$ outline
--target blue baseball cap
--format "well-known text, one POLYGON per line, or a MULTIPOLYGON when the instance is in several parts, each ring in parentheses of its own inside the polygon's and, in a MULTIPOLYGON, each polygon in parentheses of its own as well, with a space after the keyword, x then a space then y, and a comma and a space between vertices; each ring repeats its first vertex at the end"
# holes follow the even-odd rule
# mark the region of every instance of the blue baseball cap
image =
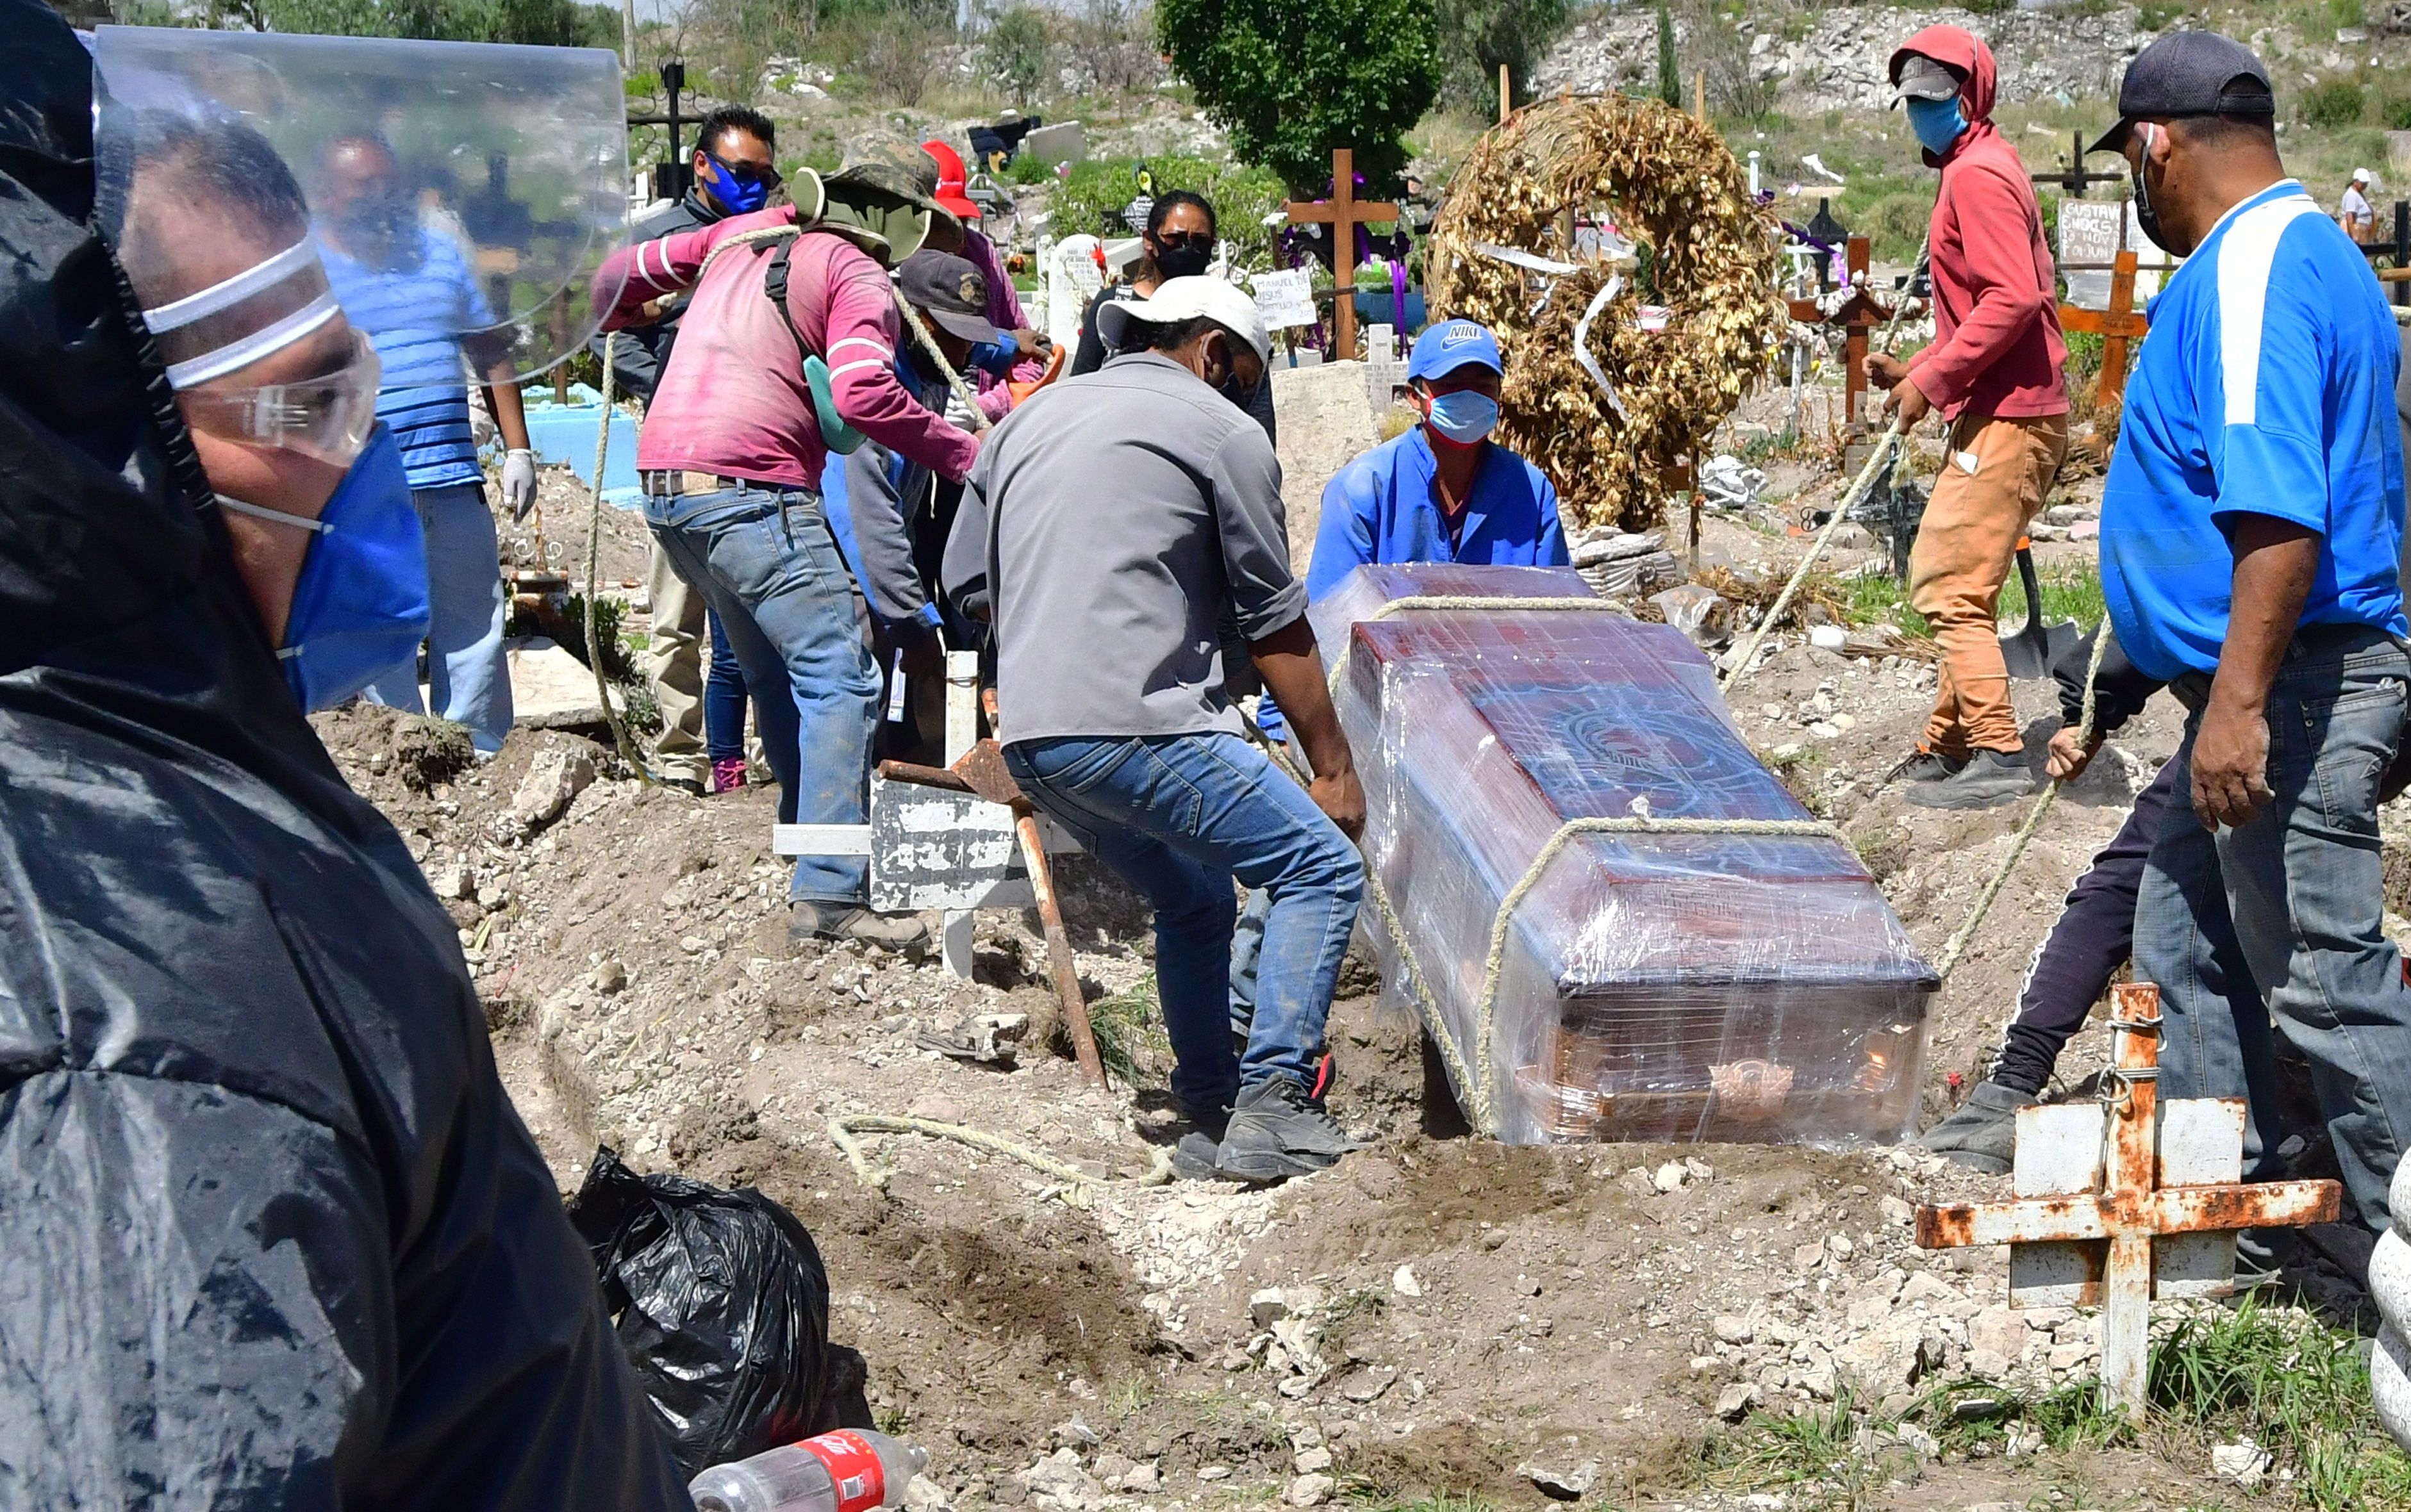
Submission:
POLYGON ((1496 339, 1488 328, 1469 319, 1454 318, 1427 327, 1416 340, 1411 350, 1408 369, 1409 379, 1436 379, 1468 364, 1477 363, 1503 374, 1503 363, 1496 339))

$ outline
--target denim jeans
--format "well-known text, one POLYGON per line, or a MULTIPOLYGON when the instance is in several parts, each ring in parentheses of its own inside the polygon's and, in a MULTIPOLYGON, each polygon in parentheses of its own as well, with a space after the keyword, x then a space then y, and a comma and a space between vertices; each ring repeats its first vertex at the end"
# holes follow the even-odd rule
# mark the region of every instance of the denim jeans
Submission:
POLYGON ((2164 1022, 2160 1097, 2246 1097, 2245 1179, 2270 1178, 2284 1131, 2276 1122, 2271 1041, 2272 1024, 2304 1054, 2348 1192, 2369 1228, 2389 1224, 2387 1190, 2411 1127, 2411 998, 2397 949, 2383 936, 2377 788, 2401 738, 2411 681, 2411 654, 2384 633, 2315 630, 2290 646, 2268 700, 2270 804, 2243 827, 2206 831, 2187 800, 2197 712, 2177 755, 2175 791, 2147 863, 2136 911, 2135 973, 2160 987, 2164 1022), (2236 946, 2260 991, 2223 981, 2216 957, 2236 946))
POLYGON ((1231 1107, 1240 1087, 1284 1076, 1311 1088, 1332 996, 1364 889, 1363 863, 1353 847, 1300 787, 1256 748, 1233 734, 1206 734, 1147 737, 1059 738, 1009 745, 1004 753, 1008 767, 1033 805, 1061 824, 1150 901, 1155 909, 1158 988, 1175 1056, 1173 1089, 1191 1116, 1202 1119, 1231 1107), (1231 956, 1235 915, 1235 878, 1269 896, 1259 963, 1257 1004, 1244 1057, 1234 1054, 1229 1011, 1231 956))
MULTIPOLYGON (((499 750, 512 725, 514 710, 504 641, 508 602, 500 570, 496 529, 481 486, 472 483, 413 490, 422 528, 428 566, 430 606, 428 700, 438 717, 468 726, 475 749, 488 753, 499 750)), ((373 702, 415 713, 424 713, 414 657, 373 681, 366 692, 373 702)))
POLYGON ((707 615, 710 651, 703 699, 705 740, 708 758, 714 763, 743 758, 748 684, 718 616, 707 615))
MULTIPOLYGON (((871 738, 878 715, 880 678, 853 610, 853 581, 826 524, 817 491, 751 487, 646 501, 646 521, 679 574, 704 594, 755 695, 756 726, 781 790, 780 820, 786 822, 856 824, 866 822, 871 738)), ((799 856, 791 880, 790 900, 861 905, 867 900, 867 862, 861 857, 799 856)))

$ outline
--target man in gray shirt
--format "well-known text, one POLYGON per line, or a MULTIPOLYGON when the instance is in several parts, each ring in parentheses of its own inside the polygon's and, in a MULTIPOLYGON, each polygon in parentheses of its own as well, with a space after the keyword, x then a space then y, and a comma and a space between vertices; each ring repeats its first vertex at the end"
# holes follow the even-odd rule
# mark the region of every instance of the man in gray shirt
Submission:
POLYGON ((1365 806, 1288 557, 1278 460, 1261 428, 1220 390, 1263 383, 1268 342, 1252 300, 1230 284, 1204 277, 1167 280, 1152 298, 1100 310, 1120 357, 1032 397, 992 432, 971 475, 943 564, 949 593, 993 622, 1005 761, 1033 803, 1081 840, 1155 905, 1158 985, 1175 1056, 1174 1089, 1197 1129, 1181 1142, 1183 1172, 1267 1183, 1325 1168, 1353 1147, 1320 1102, 1321 1050, 1331 997, 1363 890, 1363 865, 1352 845, 1365 806), (1227 692, 1216 624, 1232 618, 1316 775, 1304 790, 1246 739, 1227 692), (1234 1053, 1227 1009, 1235 879, 1271 898, 1261 959, 1257 1014, 1244 1054, 1234 1053))

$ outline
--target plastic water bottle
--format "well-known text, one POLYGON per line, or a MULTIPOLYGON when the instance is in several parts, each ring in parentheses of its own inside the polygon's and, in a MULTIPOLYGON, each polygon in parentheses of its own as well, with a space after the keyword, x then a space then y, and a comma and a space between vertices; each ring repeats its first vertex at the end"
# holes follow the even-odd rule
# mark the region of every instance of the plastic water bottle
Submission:
POLYGON ((860 1512, 902 1505, 909 1481, 928 1463, 928 1452, 872 1431, 840 1430, 702 1471, 688 1486, 698 1512, 860 1512))

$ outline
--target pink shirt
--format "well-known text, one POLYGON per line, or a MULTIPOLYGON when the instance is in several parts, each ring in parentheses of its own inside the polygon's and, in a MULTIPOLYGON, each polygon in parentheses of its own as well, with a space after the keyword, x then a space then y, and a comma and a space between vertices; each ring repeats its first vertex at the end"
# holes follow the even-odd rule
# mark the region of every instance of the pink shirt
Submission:
POLYGON ((817 488, 826 456, 796 338, 828 365, 838 415, 870 439, 951 480, 966 476, 978 449, 976 440, 913 400, 895 375, 895 354, 900 327, 888 276, 871 257, 836 234, 808 232, 796 240, 789 260, 787 303, 795 332, 763 291, 764 278, 778 243, 736 246, 701 275, 702 265, 721 240, 747 231, 793 225, 793 210, 783 208, 739 216, 624 249, 608 258, 595 280, 599 290, 624 275, 617 300, 602 323, 606 331, 636 323, 643 302, 691 287, 694 291, 641 431, 636 463, 643 470, 694 470, 784 487, 817 488))

